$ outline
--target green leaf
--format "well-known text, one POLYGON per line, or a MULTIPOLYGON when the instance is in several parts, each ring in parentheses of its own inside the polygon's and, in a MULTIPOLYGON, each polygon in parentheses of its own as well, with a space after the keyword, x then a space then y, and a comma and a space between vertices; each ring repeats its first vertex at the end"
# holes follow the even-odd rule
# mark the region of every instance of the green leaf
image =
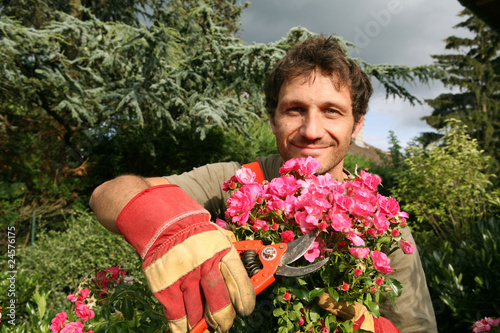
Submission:
POLYGON ((387 278, 386 281, 387 285, 391 288, 388 291, 389 295, 391 295, 391 297, 398 297, 402 294, 403 288, 402 284, 397 280, 393 278, 387 278))
POLYGON ((326 291, 322 288, 316 288, 309 292, 309 298, 312 300, 324 294, 325 292, 326 291))
POLYGON ((479 276, 475 276, 474 279, 474 281, 480 286, 478 287, 482 287, 484 286, 484 282, 483 281, 479 276))
POLYGON ((312 322, 314 322, 318 321, 321 317, 321 315, 317 312, 313 310, 312 310, 310 311, 309 312, 309 318, 310 318, 312 322))
POLYGON ((108 321, 110 321, 111 311, 109 307, 107 306, 103 306, 101 309, 101 311, 103 318, 107 320, 108 321))
MULTIPOLYGON (((372 301, 373 300, 366 299, 363 303, 367 308, 374 316, 378 318, 380 315, 380 311, 379 306, 377 303, 372 301)), ((367 296, 369 296, 368 294, 367 296)))
POLYGON ((275 308, 273 311, 273 315, 276 317, 280 317, 284 315, 287 312, 281 308, 275 308))
POLYGON ((122 312, 126 320, 132 320, 134 317, 134 307, 132 301, 128 298, 124 298, 121 303, 120 311, 122 312))
POLYGON ((37 305, 38 309, 38 317, 40 321, 42 320, 45 314, 47 306, 47 301, 48 294, 42 296, 38 291, 39 290, 36 290, 33 297, 37 305))
POLYGON ((332 287, 329 287, 328 290, 328 292, 336 302, 337 301, 339 300, 339 295, 336 288, 332 287))

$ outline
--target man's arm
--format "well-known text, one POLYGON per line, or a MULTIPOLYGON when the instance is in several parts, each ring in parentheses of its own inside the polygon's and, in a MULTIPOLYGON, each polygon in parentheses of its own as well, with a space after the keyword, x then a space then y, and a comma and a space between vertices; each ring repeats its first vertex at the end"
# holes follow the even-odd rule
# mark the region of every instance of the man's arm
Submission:
MULTIPOLYGON (((392 254, 391 267, 395 269, 394 273, 388 274, 388 277, 396 278, 403 286, 403 292, 401 296, 396 299, 396 307, 389 298, 385 303, 380 304, 380 309, 381 315, 391 320, 398 328, 403 333, 437 333, 437 327, 435 315, 432 302, 427 285, 425 276, 417 248, 412 255, 406 255, 400 249, 392 254)), ((409 228, 402 228, 402 236, 407 241, 415 242, 409 228)))
POLYGON ((143 260, 143 271, 153 295, 163 304, 171 332, 176 333, 186 333, 204 317, 212 328, 222 332, 229 330, 237 313, 246 317, 253 311, 255 304, 255 291, 237 252, 232 244, 232 239, 211 222, 209 212, 178 186, 170 183, 165 177, 145 178, 126 174, 104 183, 94 190, 89 203, 101 224, 110 231, 123 234, 127 242, 135 248, 143 260))
POLYGON ((119 214, 127 204, 133 198, 142 191, 152 186, 164 184, 170 184, 165 177, 154 177, 148 178, 132 175, 123 175, 102 184, 94 190, 90 198, 89 205, 94 212, 98 220, 105 228, 114 233, 120 234, 116 221, 119 214))

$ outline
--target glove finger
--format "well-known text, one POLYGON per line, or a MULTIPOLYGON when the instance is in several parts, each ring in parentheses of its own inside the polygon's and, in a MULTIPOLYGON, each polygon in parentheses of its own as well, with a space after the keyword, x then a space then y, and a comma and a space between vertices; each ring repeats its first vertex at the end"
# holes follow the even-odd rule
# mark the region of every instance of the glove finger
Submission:
POLYGON ((183 292, 181 289, 182 280, 178 280, 172 287, 167 289, 160 292, 155 293, 154 295, 160 302, 163 306, 165 315, 169 322, 170 331, 173 333, 186 333, 189 329, 188 325, 184 299, 183 292))
POLYGON ((220 269, 229 292, 232 304, 240 316, 248 316, 254 309, 256 296, 254 287, 236 249, 232 247, 228 254, 224 256, 221 262, 220 269))
POLYGON ((200 267, 199 267, 190 272, 188 276, 184 279, 180 289, 183 294, 184 300, 183 302, 185 306, 187 318, 188 319, 189 329, 195 326, 203 317, 203 312, 205 299, 204 298, 202 289, 200 284, 200 280, 202 277, 202 273, 200 267))
POLYGON ((205 317, 208 324, 213 328, 225 332, 231 327, 236 314, 232 306, 230 295, 225 282, 219 269, 219 264, 222 257, 230 250, 228 249, 221 252, 203 264, 201 268, 201 284, 206 301, 205 312, 205 317))

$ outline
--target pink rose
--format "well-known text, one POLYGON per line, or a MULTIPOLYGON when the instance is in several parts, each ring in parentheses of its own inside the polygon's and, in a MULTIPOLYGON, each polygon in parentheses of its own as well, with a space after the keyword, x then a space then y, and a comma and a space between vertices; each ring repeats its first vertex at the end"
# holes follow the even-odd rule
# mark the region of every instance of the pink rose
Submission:
POLYGON ((375 201, 376 200, 376 196, 371 192, 367 191, 368 190, 357 189, 353 198, 355 201, 365 203, 371 203, 375 201))
POLYGON ((112 277, 114 280, 118 280, 120 276, 125 275, 126 275, 126 271, 120 269, 120 266, 112 266, 114 267, 107 268, 106 271, 108 271, 112 273, 112 277))
POLYGON ((88 320, 93 318, 95 314, 94 313, 91 309, 88 308, 88 306, 81 302, 77 302, 76 305, 75 311, 78 317, 82 319, 84 321, 88 321, 88 320))
POLYGON ((395 199, 391 197, 387 197, 380 195, 378 197, 378 202, 379 210, 384 214, 385 214, 390 217, 395 217, 399 215, 400 213, 400 208, 399 204, 396 199, 395 199))
POLYGON ((281 236, 284 242, 287 243, 293 241, 295 237, 293 231, 287 230, 288 231, 283 231, 281 234, 281 236))
POLYGON ((233 194, 227 201, 229 205, 227 212, 232 219, 233 223, 238 223, 239 226, 245 226, 248 220, 250 210, 252 209, 255 204, 256 197, 262 193, 262 188, 257 184, 253 185, 245 185, 238 191, 233 194))
POLYGON ((347 212, 353 204, 354 202, 352 198, 342 195, 344 194, 338 193, 334 193, 332 203, 334 207, 343 212, 347 212))
POLYGON ((403 252, 407 254, 413 254, 415 246, 414 247, 414 243, 408 241, 400 240, 400 241, 399 245, 403 252))
POLYGON ((475 323, 472 328, 473 333, 478 333, 487 332, 491 330, 491 329, 490 325, 483 320, 480 320, 475 323))
POLYGON ((65 312, 61 312, 57 314, 56 315, 53 319, 52 318, 50 329, 54 332, 52 333, 56 333, 60 332, 60 331, 67 319, 67 315, 65 312))
POLYGON ((360 259, 363 259, 367 257, 370 251, 370 249, 369 248, 359 247, 351 247, 350 249, 349 247, 349 251, 353 257, 360 259))
POLYGON ((371 191, 376 191, 378 186, 381 182, 381 177, 377 175, 373 175, 369 173, 364 170, 360 170, 360 177, 356 178, 356 180, 362 183, 365 187, 371 191))
POLYGON ((310 156, 306 157, 308 158, 302 158, 298 159, 298 163, 299 167, 298 171, 300 175, 311 175, 315 173, 319 170, 320 164, 320 163, 317 159, 313 158, 310 156))
POLYGON ((320 162, 313 158, 309 156, 310 157, 304 158, 291 159, 285 162, 283 166, 279 170, 280 174, 284 174, 296 170, 299 175, 308 175, 313 174, 317 172, 320 166, 320 162))
POLYGON ((486 318, 476 321, 476 322, 472 327, 472 329, 473 333, 477 333, 486 332, 490 331, 492 326, 493 327, 498 326, 500 323, 500 318, 496 319, 496 320, 489 317, 484 317, 486 318))
POLYGON ((386 215, 379 212, 377 212, 374 217, 373 221, 373 225, 374 225, 377 231, 377 233, 381 234, 386 232, 388 229, 390 225, 390 223, 387 219, 386 215))
POLYGON ((485 317, 484 320, 491 326, 498 326, 500 323, 500 318, 494 319, 493 319, 489 317, 485 317))
POLYGON ((375 207, 373 206, 369 203, 363 203, 355 202, 353 206, 351 207, 350 212, 351 213, 361 218, 365 219, 367 218, 375 212, 375 207))
POLYGON ((228 223, 225 221, 221 219, 217 218, 215 222, 219 227, 223 229, 227 229, 227 227, 228 223))
POLYGON ((306 233, 315 228, 316 228, 319 222, 319 219, 315 216, 305 211, 299 211, 297 212, 296 212, 294 218, 295 216, 296 223, 300 226, 301 232, 306 233))
POLYGON ((378 251, 374 250, 376 251, 372 251, 370 255, 376 270, 382 273, 389 273, 394 272, 394 269, 390 267, 390 260, 385 253, 378 251))
POLYGON ((326 222, 320 222, 318 225, 319 230, 323 231, 327 229, 328 225, 326 222))
POLYGON ((330 209, 327 214, 331 221, 331 225, 334 230, 339 232, 343 232, 347 229, 350 229, 352 226, 352 220, 347 214, 335 211, 334 209, 330 209))
POLYGON ((251 184, 255 182, 256 175, 250 168, 242 167, 242 168, 236 171, 234 176, 235 176, 236 181, 242 184, 251 184))
POLYGON ((83 333, 84 325, 84 324, 79 321, 75 321, 77 322, 71 322, 66 324, 66 326, 59 332, 62 333, 83 333))
POLYGON ((312 262, 320 255, 319 244, 317 241, 314 241, 314 242, 308 250, 304 255, 304 257, 307 261, 312 262))
POLYGON ((75 302, 79 299, 73 294, 71 294, 67 296, 67 299, 71 301, 71 302, 75 302))
POLYGON ((349 230, 347 235, 346 236, 347 239, 351 240, 353 246, 365 246, 365 242, 364 241, 353 229, 349 230))
POLYGON ((259 229, 257 228, 263 228, 264 225, 266 225, 266 222, 262 220, 255 220, 253 223, 253 227, 252 229, 256 231, 257 230, 259 229))
POLYGON ((240 168, 242 169, 237 170, 233 176, 228 180, 223 183, 222 188, 225 191, 227 191, 235 189, 238 185, 239 183, 240 185, 253 184, 255 181, 256 175, 251 169, 244 167, 240 168))
POLYGON ((282 176, 278 178, 274 178, 267 186, 266 189, 269 194, 274 195, 280 197, 285 197, 288 195, 293 195, 298 188, 297 182, 293 176, 282 176))
POLYGON ((82 298, 85 299, 89 296, 90 292, 89 289, 85 289, 87 288, 83 289, 80 292, 80 296, 84 297, 82 298))

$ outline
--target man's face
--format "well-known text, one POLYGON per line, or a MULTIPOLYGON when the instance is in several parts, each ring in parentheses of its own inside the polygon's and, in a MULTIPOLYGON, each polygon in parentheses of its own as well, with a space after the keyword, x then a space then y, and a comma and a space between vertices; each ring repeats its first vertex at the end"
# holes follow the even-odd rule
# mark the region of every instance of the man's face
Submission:
POLYGON ((343 180, 343 161, 351 141, 362 128, 363 116, 355 127, 352 106, 352 102, 348 88, 344 87, 337 91, 330 77, 322 75, 318 70, 315 76, 306 77, 300 76, 284 82, 279 92, 278 103, 274 117, 271 121, 271 126, 276 138, 278 150, 285 161, 289 159, 311 156, 319 160, 321 164, 319 173, 331 173, 334 179, 343 180))

